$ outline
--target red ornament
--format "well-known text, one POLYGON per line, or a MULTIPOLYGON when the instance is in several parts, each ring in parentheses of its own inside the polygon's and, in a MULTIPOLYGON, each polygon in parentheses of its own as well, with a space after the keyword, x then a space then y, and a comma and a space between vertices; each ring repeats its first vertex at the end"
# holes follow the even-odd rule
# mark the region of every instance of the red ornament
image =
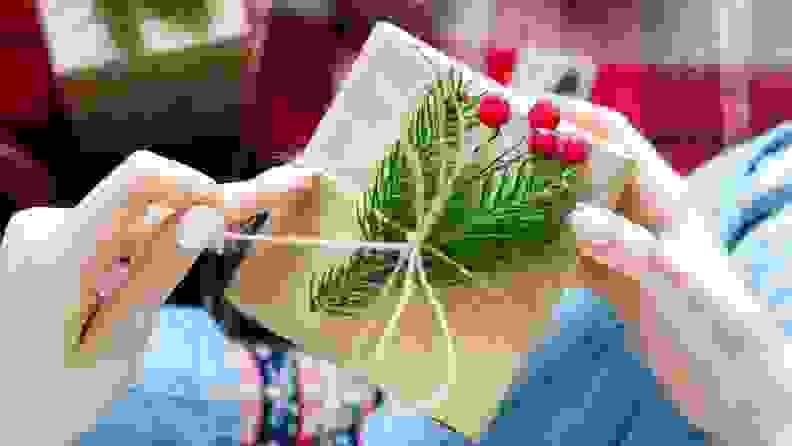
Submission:
POLYGON ((561 159, 568 163, 577 163, 582 162, 588 159, 590 147, 588 143, 584 139, 575 137, 567 137, 562 140, 561 151, 561 159))
POLYGON ((528 118, 530 127, 540 129, 555 130, 560 123, 560 110, 548 100, 542 100, 535 103, 528 113, 528 118))
POLYGON ((478 107, 479 115, 479 119, 481 123, 490 128, 499 128, 511 118, 511 113, 510 106, 506 100, 498 96, 484 96, 481 100, 478 107))

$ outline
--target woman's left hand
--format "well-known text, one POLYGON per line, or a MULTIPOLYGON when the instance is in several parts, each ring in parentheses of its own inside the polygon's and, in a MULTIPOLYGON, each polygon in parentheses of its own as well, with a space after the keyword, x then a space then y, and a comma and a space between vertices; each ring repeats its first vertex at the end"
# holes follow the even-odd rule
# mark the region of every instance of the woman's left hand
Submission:
POLYGON ((669 386, 672 398, 681 403, 683 413, 705 430, 718 433, 738 444, 755 444, 770 440, 767 444, 786 444, 772 442, 786 429, 785 410, 792 402, 792 385, 785 362, 786 344, 783 332, 769 313, 757 303, 739 278, 722 268, 718 259, 695 247, 680 250, 678 244, 659 240, 647 230, 608 210, 580 204, 569 218, 576 234, 581 265, 579 276, 583 285, 617 306, 625 323, 625 336, 640 339, 640 351, 654 370, 660 384, 669 386), (639 322, 635 328, 630 321, 639 322))
POLYGON ((559 107, 562 119, 584 133, 593 145, 590 160, 591 178, 596 190, 600 189, 624 172, 624 184, 609 188, 607 200, 600 200, 596 204, 620 211, 628 220, 647 227, 657 234, 673 229, 687 221, 687 215, 691 208, 685 198, 687 187, 685 179, 681 177, 663 160, 659 157, 653 145, 631 124, 626 116, 612 109, 575 98, 556 95, 545 96, 559 107), (629 167, 624 171, 625 163, 634 163, 634 168, 629 167))

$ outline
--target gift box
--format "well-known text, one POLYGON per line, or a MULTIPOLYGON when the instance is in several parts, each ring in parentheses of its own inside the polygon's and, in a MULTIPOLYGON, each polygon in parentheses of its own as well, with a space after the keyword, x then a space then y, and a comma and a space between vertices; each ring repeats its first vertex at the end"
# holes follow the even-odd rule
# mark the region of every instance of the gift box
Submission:
POLYGON ((208 2, 204 0, 188 0, 179 7, 160 5, 150 9, 145 1, 139 8, 110 0, 103 2, 51 2, 37 4, 56 79, 52 86, 60 96, 71 131, 79 138, 81 152, 120 152, 123 156, 149 144, 189 144, 204 137, 239 136, 240 77, 245 68, 245 19, 241 1, 208 2), (118 143, 108 146, 108 140, 118 143))
MULTIPOLYGON (((517 236, 497 244, 497 252, 507 254, 511 244, 526 242, 519 265, 511 258, 486 260, 503 228, 495 227, 489 236, 475 239, 477 222, 487 205, 468 201, 467 189, 458 202, 450 200, 440 210, 444 226, 431 236, 408 215, 414 204, 413 219, 423 210, 431 217, 435 197, 452 192, 445 184, 456 185, 451 174, 446 182, 431 177, 411 183, 392 171, 424 172, 414 167, 409 147, 431 147, 421 138, 442 138, 444 130, 431 124, 416 125, 409 112, 416 109, 434 117, 430 104, 443 102, 459 112, 453 128, 464 129, 466 113, 482 121, 478 93, 499 97, 510 105, 512 118, 497 131, 477 122, 454 139, 464 148, 453 154, 461 165, 472 158, 509 154, 529 132, 527 116, 536 99, 513 94, 511 90, 457 62, 395 26, 382 22, 376 26, 325 116, 321 120, 298 164, 326 172, 319 180, 319 191, 301 211, 303 220, 315 214, 317 221, 304 235, 289 227, 273 230, 273 237, 286 235, 325 240, 324 246, 256 246, 257 265, 287 274, 286 284, 275 284, 243 265, 241 290, 230 290, 226 297, 274 331, 295 341, 308 353, 332 358, 342 367, 363 368, 374 383, 383 384, 403 399, 422 402, 423 410, 435 411, 457 428, 474 433, 481 429, 481 411, 495 410, 505 385, 510 381, 514 354, 527 351, 531 340, 541 336, 551 303, 558 299, 559 276, 573 272, 576 258, 574 236, 561 221, 561 213, 542 214, 535 246, 517 236), (370 259, 357 254, 363 245, 343 242, 377 240, 405 247, 412 242, 431 244, 432 256, 420 254, 408 262, 414 265, 432 258, 426 276, 436 281, 436 295, 425 286, 414 297, 400 295, 408 280, 356 286, 350 270, 358 274, 370 259), (476 323, 462 322, 465 312, 458 310, 478 299, 499 303, 476 323), (439 274, 443 267, 475 276, 476 286, 469 285, 462 276, 458 283, 439 274), (397 327, 433 327, 412 338, 398 335, 397 327), (466 337, 451 334, 452 322, 469 327, 466 337), (369 286, 379 290, 390 287, 394 292, 372 300, 369 286), (517 314, 528 315, 525 321, 498 326, 497 320, 506 321, 517 314), (467 103, 463 94, 436 99, 439 91, 470 92, 467 103), (493 379, 480 383, 478 364, 488 364, 486 371, 493 379), (344 301, 360 304, 358 313, 344 314, 344 301), (393 315, 400 308, 412 308, 401 320, 393 315), (462 238, 476 240, 466 248, 456 244, 462 238), (444 308, 457 315, 444 322, 444 308), (424 207, 415 204, 417 197, 426 197, 424 207), (454 85, 468 85, 469 90, 454 90, 454 85), (479 145, 481 155, 466 151, 479 145), (404 369, 400 364, 422 365, 404 369), (470 411, 469 403, 482 410, 470 411), (339 248, 327 248, 335 241, 339 248), (426 187, 419 193, 417 183, 426 187), (393 225, 389 232, 382 225, 393 225)), ((564 163, 538 156, 533 159, 533 174, 547 178, 562 175, 564 163)), ((598 194, 583 176, 575 176, 574 191, 598 194)), ((491 177, 504 191, 507 177, 516 182, 519 175, 507 170, 491 177)), ((372 273, 382 273, 384 266, 373 261, 372 273)), ((562 121, 559 131, 572 131, 571 124, 562 121)), ((432 163, 431 156, 418 163, 432 163)), ((560 203, 572 207, 574 200, 560 203)), ((385 269, 385 276, 395 277, 385 269)))

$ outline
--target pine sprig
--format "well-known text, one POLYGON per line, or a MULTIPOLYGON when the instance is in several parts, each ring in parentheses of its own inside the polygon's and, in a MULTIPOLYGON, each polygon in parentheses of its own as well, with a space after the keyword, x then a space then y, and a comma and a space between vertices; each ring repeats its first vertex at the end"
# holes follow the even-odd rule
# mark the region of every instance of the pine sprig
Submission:
POLYGON ((346 318, 355 318, 360 310, 369 307, 379 291, 376 287, 372 287, 371 275, 383 270, 388 263, 385 255, 364 255, 360 253, 354 255, 348 263, 332 267, 317 278, 312 278, 309 285, 311 292, 310 311, 320 311, 330 316, 346 318))
MULTIPOLYGON (((539 160, 517 144, 482 169, 477 161, 460 166, 463 134, 460 127, 466 130, 479 125, 476 109, 479 97, 469 94, 469 85, 452 70, 447 77, 433 81, 403 125, 402 137, 387 149, 385 158, 378 164, 374 181, 355 210, 363 241, 404 242, 422 231, 418 257, 432 257, 432 268, 427 271, 426 279, 429 286, 441 288, 471 284, 471 270, 477 273, 493 272, 507 264, 518 264, 522 255, 540 253, 543 245, 554 240, 560 234, 562 210, 573 206, 576 177, 574 168, 562 166, 558 161, 539 160), (442 208, 435 209, 439 195, 450 189, 450 194, 442 198, 442 208), (429 227, 421 222, 425 217, 433 219, 429 227), (423 205, 415 205, 420 190, 423 205)), ((349 317, 349 310, 361 310, 374 299, 379 290, 367 279, 378 267, 380 272, 393 268, 384 258, 358 253, 348 261, 311 280, 311 308, 333 316, 349 317)))
MULTIPOLYGON (((429 301, 445 335, 448 352, 448 385, 456 381, 456 354, 446 318, 444 305, 437 296, 435 289, 482 286, 483 274, 524 271, 526 258, 541 253, 560 236, 563 211, 574 206, 577 177, 575 171, 555 161, 538 159, 517 145, 496 158, 493 143, 500 131, 482 133, 482 142, 479 160, 470 160, 464 143, 465 131, 480 125, 477 113, 478 98, 468 93, 469 86, 452 69, 446 78, 433 81, 412 112, 403 117, 399 140, 386 149, 386 156, 377 166, 374 182, 354 210, 362 237, 361 246, 367 242, 383 242, 398 245, 401 251, 370 252, 360 249, 344 263, 312 277, 310 284, 310 309, 332 317, 357 319, 376 302, 394 303, 393 312, 374 350, 375 358, 383 360, 386 343, 394 333, 402 313, 418 290, 429 301)), ((361 343, 368 333, 362 333, 354 348, 361 355, 361 343)))

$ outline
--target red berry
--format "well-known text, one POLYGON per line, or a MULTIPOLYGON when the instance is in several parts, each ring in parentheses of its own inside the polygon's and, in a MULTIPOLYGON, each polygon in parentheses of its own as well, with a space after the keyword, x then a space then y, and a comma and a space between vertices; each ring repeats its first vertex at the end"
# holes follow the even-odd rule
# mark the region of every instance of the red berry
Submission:
POLYGON ((530 127, 534 128, 551 130, 555 130, 560 123, 560 110, 549 101, 543 100, 536 102, 528 113, 528 118, 530 127))
POLYGON ((487 52, 485 64, 486 66, 487 75, 498 82, 502 85, 506 86, 511 83, 512 77, 517 61, 518 56, 516 48, 490 48, 487 52))
POLYGON ((539 146, 537 141, 537 137, 539 133, 531 131, 527 136, 526 141, 527 148, 529 152, 534 154, 539 152, 539 146))
POLYGON ((589 153, 589 144, 581 138, 569 137, 562 140, 561 153, 561 158, 568 163, 576 163, 585 161, 588 157, 589 153))
POLYGON ((532 142, 536 145, 535 153, 542 153, 546 159, 550 159, 558 155, 560 147, 559 144, 559 137, 554 133, 540 133, 536 132, 532 142))
POLYGON ((478 109, 480 122, 486 126, 492 128, 498 128, 500 127, 511 118, 511 111, 508 102, 504 99, 498 96, 486 96, 481 99, 478 109))
POLYGON ((564 159, 564 154, 568 145, 574 144, 576 140, 575 136, 566 134, 559 135, 559 148, 558 159, 564 159))

